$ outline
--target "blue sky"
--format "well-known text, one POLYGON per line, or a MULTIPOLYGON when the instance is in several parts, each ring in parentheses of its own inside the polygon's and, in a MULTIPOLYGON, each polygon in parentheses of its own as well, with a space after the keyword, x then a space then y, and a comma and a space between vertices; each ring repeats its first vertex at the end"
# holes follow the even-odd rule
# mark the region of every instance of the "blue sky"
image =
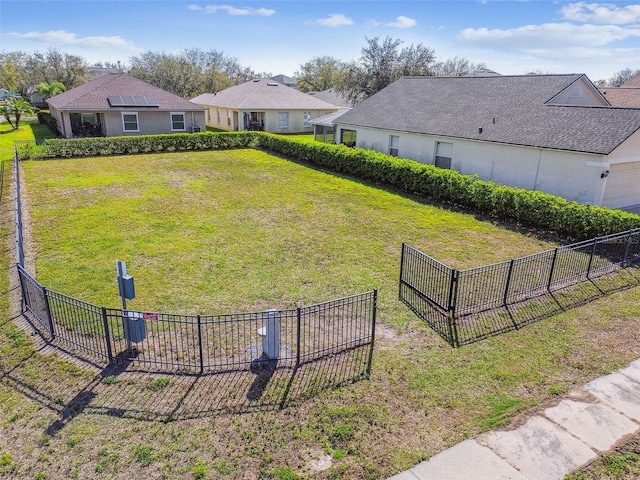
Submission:
POLYGON ((406 1, 400 0, 241 0, 204 1, 190 0, 81 0, 3 0, 0 4, 0 51, 44 52, 51 48, 82 56, 90 62, 105 61, 127 63, 129 58, 147 51, 174 53, 187 48, 216 49, 258 72, 292 75, 306 62, 317 56, 327 55, 344 60, 358 59, 366 37, 399 38, 408 46, 420 43, 433 49, 437 57, 442 60, 458 56, 482 63, 501 74, 523 74, 530 71, 549 73, 586 73, 593 81, 608 78, 624 68, 640 68, 640 4, 627 1, 608 2, 532 0, 455 0, 443 1, 421 0, 406 1))

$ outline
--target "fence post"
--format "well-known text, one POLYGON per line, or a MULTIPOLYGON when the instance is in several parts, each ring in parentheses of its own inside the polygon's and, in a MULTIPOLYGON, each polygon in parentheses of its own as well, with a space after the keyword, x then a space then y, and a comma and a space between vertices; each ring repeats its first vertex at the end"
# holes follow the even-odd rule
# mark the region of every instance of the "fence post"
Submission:
POLYGON ((630 232, 628 235, 623 254, 623 257, 621 261, 621 267, 624 268, 627 266, 627 262, 632 236, 630 232))
POLYGON ((401 253, 400 271, 399 284, 399 299, 402 299, 402 288, 404 271, 405 251, 405 249, 406 245, 404 241, 402 244, 401 253))
POLYGON ((449 294, 449 307, 448 324, 449 334, 451 338, 451 345, 455 347, 459 345, 459 341, 456 322, 456 311, 459 280, 460 272, 452 268, 451 273, 451 280, 449 294))
POLYGON ((554 254, 551 265, 550 272, 547 284, 547 290, 550 294, 551 290, 551 286, 553 278, 556 262, 558 252, 558 248, 557 246, 554 250, 554 254))
POLYGON ((503 306, 507 307, 507 300, 510 283, 512 277, 512 273, 514 264, 514 260, 513 258, 510 262, 510 263, 506 284, 505 290, 503 298, 503 306))
POLYGON ((586 278, 590 280, 590 272, 595 254, 595 253, 599 238, 597 238, 593 240, 593 245, 592 249, 586 274, 586 278))
POLYGON ((199 369, 200 374, 202 374, 204 370, 203 349, 202 331, 201 320, 201 315, 199 314, 198 313, 197 317, 198 337, 199 353, 200 371, 199 369))
POLYGON ((55 334, 53 320, 52 316, 48 297, 48 293, 46 287, 42 286, 42 290, 47 318, 47 320, 52 342, 55 338, 55 334))
POLYGON ((300 365, 301 349, 301 308, 297 306, 297 332, 296 330, 297 343, 296 366, 300 365))
POLYGON ((101 307, 103 323, 105 335, 105 341, 109 363, 110 365, 113 361, 113 354, 111 342, 110 337, 110 332, 108 324, 108 319, 107 314, 106 307, 101 307))
POLYGON ((373 304, 372 308, 371 331, 371 346, 367 365, 366 376, 368 379, 370 376, 372 362, 373 352, 375 341, 376 314, 377 310, 377 289, 373 289, 373 304))

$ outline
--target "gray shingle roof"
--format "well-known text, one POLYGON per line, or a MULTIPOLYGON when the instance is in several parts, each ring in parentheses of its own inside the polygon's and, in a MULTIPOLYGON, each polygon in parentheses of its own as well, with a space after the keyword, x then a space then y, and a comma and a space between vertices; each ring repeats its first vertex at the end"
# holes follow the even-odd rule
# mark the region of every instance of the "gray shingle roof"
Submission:
POLYGON ((117 73, 104 75, 84 84, 48 99, 47 104, 60 110, 91 110, 95 111, 114 110, 123 110, 123 108, 111 107, 107 99, 110 96, 122 95, 133 96, 152 96, 158 99, 159 107, 152 109, 160 111, 200 111, 205 109, 179 96, 154 86, 124 73, 117 73))
POLYGON ((269 79, 255 79, 236 86, 230 87, 215 94, 207 93, 194 97, 191 101, 200 105, 242 110, 315 110, 336 111, 338 107, 292 88, 269 79))
POLYGON ((585 76, 584 75, 545 75, 466 77, 403 77, 339 117, 337 123, 388 130, 545 148, 600 154, 608 154, 633 133, 640 129, 640 109, 630 109, 605 106, 566 106, 546 103, 559 93, 585 76))

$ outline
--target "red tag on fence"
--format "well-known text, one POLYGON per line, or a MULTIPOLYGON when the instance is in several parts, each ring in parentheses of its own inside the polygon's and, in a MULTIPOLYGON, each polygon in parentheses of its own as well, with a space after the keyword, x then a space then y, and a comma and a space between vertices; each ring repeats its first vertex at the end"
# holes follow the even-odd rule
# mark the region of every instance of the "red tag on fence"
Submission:
POLYGON ((142 318, 145 320, 158 321, 158 314, 156 313, 143 312, 142 314, 142 318))

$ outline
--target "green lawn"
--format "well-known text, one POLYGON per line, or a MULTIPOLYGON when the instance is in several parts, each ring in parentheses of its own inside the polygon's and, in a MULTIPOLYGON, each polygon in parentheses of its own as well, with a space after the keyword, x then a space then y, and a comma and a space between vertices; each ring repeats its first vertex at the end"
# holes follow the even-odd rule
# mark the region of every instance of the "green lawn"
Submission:
POLYGON ((39 124, 37 120, 21 120, 20 127, 16 132, 6 121, 0 122, 0 161, 10 160, 13 159, 13 149, 14 141, 21 140, 34 140, 39 141, 46 138, 54 138, 55 136, 51 132, 46 125, 39 124))
MULTIPOLYGON (((384 479, 454 444, 554 400, 577 387, 640 357, 640 288, 629 289, 512 332, 453 350, 397 300, 400 246, 405 241, 457 268, 477 266, 545 250, 552 245, 535 235, 300 165, 255 150, 183 153, 23 163, 38 277, 46 286, 101 305, 118 306, 115 278, 115 259, 124 260, 136 281, 136 296, 131 308, 189 313, 218 313, 305 305, 377 287, 380 295, 378 326, 371 379, 334 389, 321 389, 284 409, 260 408, 260 400, 244 399, 242 410, 221 409, 233 395, 234 383, 224 384, 220 376, 161 378, 145 375, 102 378, 61 359, 29 351, 30 340, 8 320, 0 324, 3 380, 0 384, 0 439, 0 471, 28 478, 143 478, 384 479), (190 401, 194 418, 183 418, 177 413, 190 401)), ((302 378, 312 386, 321 374, 312 364, 302 378)), ((11 228, 10 216, 5 215, 4 232, 11 228)))

